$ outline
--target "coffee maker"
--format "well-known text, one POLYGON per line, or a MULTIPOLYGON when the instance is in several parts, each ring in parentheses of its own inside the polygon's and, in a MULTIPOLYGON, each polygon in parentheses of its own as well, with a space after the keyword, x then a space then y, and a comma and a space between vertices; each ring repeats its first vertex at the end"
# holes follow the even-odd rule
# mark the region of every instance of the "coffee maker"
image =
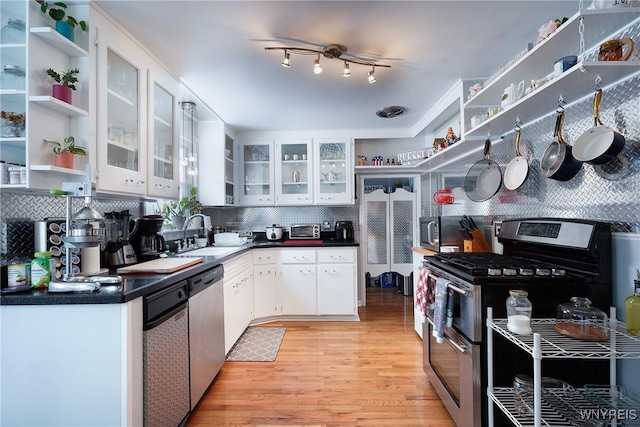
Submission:
POLYGON ((354 240, 354 232, 353 225, 352 221, 336 221, 335 228, 335 240, 354 240))
POLYGON ((103 249, 103 263, 107 266, 111 267, 135 264, 137 261, 137 255, 133 247, 130 243, 130 215, 128 209, 120 212, 108 212, 104 214, 104 219, 106 231, 106 237, 103 249))
POLYGON ((165 218, 161 215, 147 215, 133 221, 133 229, 130 240, 132 244, 139 261, 143 261, 155 259, 165 252, 165 240, 163 236, 157 233, 161 231, 165 218))

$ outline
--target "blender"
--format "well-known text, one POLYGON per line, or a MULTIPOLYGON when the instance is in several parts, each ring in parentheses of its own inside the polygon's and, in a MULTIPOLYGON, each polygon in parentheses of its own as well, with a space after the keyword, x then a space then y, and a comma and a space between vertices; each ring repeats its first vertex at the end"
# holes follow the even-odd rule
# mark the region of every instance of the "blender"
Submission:
POLYGON ((130 236, 130 222, 131 216, 128 210, 124 210, 120 212, 113 211, 104 214, 104 219, 106 230, 106 237, 103 249, 103 256, 104 264, 110 267, 120 266, 134 264, 137 262, 137 257, 133 247, 129 242, 130 236))

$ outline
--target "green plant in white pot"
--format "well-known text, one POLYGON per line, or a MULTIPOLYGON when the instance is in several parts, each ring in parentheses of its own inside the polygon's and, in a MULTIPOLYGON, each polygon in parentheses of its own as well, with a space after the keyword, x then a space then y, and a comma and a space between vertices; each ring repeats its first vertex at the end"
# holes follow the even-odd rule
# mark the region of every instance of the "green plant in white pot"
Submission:
POLYGON ((186 220, 191 216, 202 211, 203 207, 201 203, 197 199, 197 188, 192 187, 188 196, 183 197, 178 200, 167 202, 162 209, 162 214, 169 219, 174 227, 178 229, 182 229, 186 220))
POLYGON ((81 20, 79 21, 72 16, 67 14, 68 5, 63 2, 58 2, 50 3, 43 0, 35 0, 40 6, 42 13, 49 15, 55 22, 56 20, 55 28, 58 32, 69 40, 74 41, 74 31, 76 26, 78 26, 84 31, 88 31, 88 26, 85 20, 81 20))
POLYGON ((54 155, 54 165, 56 166, 73 169, 74 155, 87 155, 86 148, 75 145, 75 140, 73 136, 69 136, 64 139, 62 143, 55 141, 43 139, 44 142, 55 145, 53 149, 54 155))

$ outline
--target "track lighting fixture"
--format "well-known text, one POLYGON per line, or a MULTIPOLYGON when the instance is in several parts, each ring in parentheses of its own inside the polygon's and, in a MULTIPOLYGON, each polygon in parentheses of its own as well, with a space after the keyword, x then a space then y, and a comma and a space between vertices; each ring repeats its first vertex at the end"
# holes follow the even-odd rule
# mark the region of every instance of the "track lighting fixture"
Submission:
POLYGON ((322 68, 320 64, 320 55, 318 54, 317 58, 314 63, 314 67, 313 70, 315 74, 319 74, 322 73, 322 68))
POLYGON ((289 68, 290 66, 290 56, 289 51, 288 53, 286 49, 284 59, 281 65, 284 67, 289 68))
POLYGON ((305 55, 316 55, 313 70, 316 75, 322 73, 322 67, 320 64, 320 55, 330 59, 338 59, 344 62, 343 73, 343 77, 351 77, 350 64, 355 64, 372 67, 372 70, 368 72, 368 81, 371 85, 376 82, 375 73, 375 67, 381 67, 390 68, 389 65, 375 63, 365 59, 360 59, 353 56, 346 58, 342 56, 347 50, 347 46, 336 44, 330 44, 318 49, 291 47, 265 47, 265 50, 284 50, 284 59, 282 63, 282 67, 290 67, 290 53, 305 55))
POLYGON ((345 61, 344 64, 343 73, 343 77, 349 77, 351 76, 351 72, 349 67, 349 63, 345 61))

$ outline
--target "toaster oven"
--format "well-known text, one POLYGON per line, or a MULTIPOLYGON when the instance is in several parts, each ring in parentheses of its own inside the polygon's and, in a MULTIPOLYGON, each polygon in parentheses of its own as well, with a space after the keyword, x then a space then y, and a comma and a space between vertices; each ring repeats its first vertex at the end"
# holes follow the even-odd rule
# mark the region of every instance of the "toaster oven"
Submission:
POLYGON ((289 239, 320 239, 320 224, 294 224, 290 226, 289 239))

